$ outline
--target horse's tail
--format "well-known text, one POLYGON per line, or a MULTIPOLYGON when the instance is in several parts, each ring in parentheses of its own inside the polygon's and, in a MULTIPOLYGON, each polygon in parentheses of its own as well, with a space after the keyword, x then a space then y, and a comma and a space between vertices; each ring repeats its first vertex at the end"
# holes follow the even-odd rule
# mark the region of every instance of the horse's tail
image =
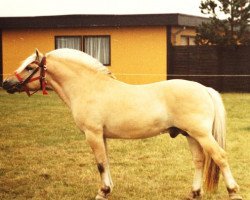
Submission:
MULTIPOLYGON (((226 134, 225 117, 225 110, 222 99, 219 93, 213 89, 211 88, 207 88, 208 91, 212 99, 214 106, 215 115, 214 118, 212 134, 215 139, 222 148, 225 149, 225 138, 226 134)), ((205 177, 205 187, 207 191, 213 191, 217 189, 219 181, 220 170, 219 168, 212 159, 209 155, 206 155, 206 159, 204 171, 205 177)))

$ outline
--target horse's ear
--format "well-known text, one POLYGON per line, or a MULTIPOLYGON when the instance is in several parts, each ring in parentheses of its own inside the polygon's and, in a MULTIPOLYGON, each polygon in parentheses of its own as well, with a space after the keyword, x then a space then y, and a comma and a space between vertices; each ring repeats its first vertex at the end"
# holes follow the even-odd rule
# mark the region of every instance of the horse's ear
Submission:
POLYGON ((42 57, 42 54, 40 53, 38 49, 35 49, 36 57, 36 61, 39 61, 39 63, 42 57))

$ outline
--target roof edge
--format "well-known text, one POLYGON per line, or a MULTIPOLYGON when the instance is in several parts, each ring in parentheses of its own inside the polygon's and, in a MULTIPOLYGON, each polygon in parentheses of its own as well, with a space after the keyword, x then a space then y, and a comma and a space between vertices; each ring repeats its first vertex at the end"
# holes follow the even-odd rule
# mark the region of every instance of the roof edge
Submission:
POLYGON ((13 28, 57 28, 64 27, 62 28, 81 27, 94 27, 101 26, 99 27, 118 26, 167 26, 171 25, 192 26, 196 26, 202 21, 206 21, 208 18, 177 13, 173 13, 165 14, 128 14, 124 15, 112 14, 113 15, 106 14, 101 15, 93 14, 88 14, 82 15, 78 14, 74 15, 58 15, 40 16, 12 17, 0 17, 0 28, 4 29, 13 28))

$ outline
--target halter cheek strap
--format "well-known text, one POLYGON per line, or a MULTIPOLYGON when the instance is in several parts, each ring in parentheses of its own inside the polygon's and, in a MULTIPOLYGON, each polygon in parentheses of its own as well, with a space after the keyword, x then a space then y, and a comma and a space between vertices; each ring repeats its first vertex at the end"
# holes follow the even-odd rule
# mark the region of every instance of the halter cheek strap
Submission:
POLYGON ((39 65, 40 69, 41 67, 40 78, 40 83, 43 94, 44 95, 48 95, 48 93, 46 89, 46 87, 47 83, 45 79, 46 77, 46 69, 47 71, 46 64, 46 58, 45 55, 42 59, 41 63, 39 65))

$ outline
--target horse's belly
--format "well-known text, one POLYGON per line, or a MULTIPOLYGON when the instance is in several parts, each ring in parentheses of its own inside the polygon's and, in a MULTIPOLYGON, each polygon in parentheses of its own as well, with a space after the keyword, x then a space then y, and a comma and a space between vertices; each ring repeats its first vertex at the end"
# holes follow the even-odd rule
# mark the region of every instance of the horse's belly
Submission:
POLYGON ((114 131, 105 131, 104 135, 105 135, 106 138, 121 139, 141 139, 146 138, 153 137, 160 134, 165 129, 160 130, 160 129, 156 130, 127 130, 129 131, 123 130, 118 132, 114 131))
POLYGON ((123 96, 116 96, 113 101, 108 101, 105 112, 106 113, 104 121, 104 131, 105 137, 112 138, 119 138, 130 139, 145 138, 154 136, 159 134, 163 131, 170 127, 169 123, 170 119, 170 113, 167 105, 167 101, 164 95, 156 90, 143 88, 129 93, 123 96))
POLYGON ((163 132, 168 128, 170 127, 170 125, 166 116, 166 114, 164 117, 160 118, 156 118, 149 120, 142 117, 141 119, 136 120, 130 119, 132 120, 125 120, 117 121, 104 127, 104 133, 105 137, 110 138, 132 139, 138 139, 152 137, 157 135, 163 132))

